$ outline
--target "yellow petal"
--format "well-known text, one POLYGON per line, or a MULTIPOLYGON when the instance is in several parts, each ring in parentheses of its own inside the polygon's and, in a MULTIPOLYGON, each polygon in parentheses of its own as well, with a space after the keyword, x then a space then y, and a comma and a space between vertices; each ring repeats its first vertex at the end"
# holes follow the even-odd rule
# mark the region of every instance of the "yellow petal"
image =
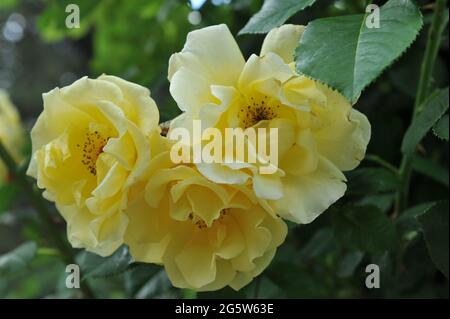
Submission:
POLYGON ((210 26, 202 29, 193 31, 189 33, 184 47, 182 51, 173 55, 170 59, 168 76, 170 81, 173 75, 183 66, 203 77, 209 80, 211 84, 231 86, 235 84, 240 74, 245 61, 239 48, 228 28, 224 23, 220 25, 210 26))
POLYGON ((269 52, 265 56, 261 57, 254 55, 250 56, 250 57, 245 65, 239 80, 239 87, 240 91, 251 96, 254 90, 256 90, 261 93, 270 96, 278 96, 281 89, 281 84, 291 78, 294 74, 288 65, 284 63, 282 59, 275 54, 269 52))
POLYGON ((186 281, 191 287, 199 288, 212 282, 216 276, 216 266, 215 257, 212 250, 205 242, 204 234, 199 232, 193 234, 191 240, 187 242, 183 248, 175 258, 175 262, 186 281))
POLYGON ((170 239, 170 234, 168 231, 170 224, 168 217, 164 213, 168 208, 166 204, 157 209, 149 207, 144 198, 143 194, 139 194, 127 207, 126 212, 130 221, 125 234, 125 243, 129 246, 131 254, 136 261, 152 263, 161 263, 165 251, 170 239))
POLYGON ((327 96, 328 108, 320 117, 325 120, 325 124, 323 128, 314 133, 317 142, 317 146, 320 153, 336 165, 340 170, 345 171, 354 169, 364 157, 371 134, 371 129, 370 124, 366 116, 358 111, 353 109, 347 100, 340 94, 327 88, 322 88, 327 96))
POLYGON ((114 76, 102 75, 98 79, 110 82, 116 85, 121 89, 123 96, 123 100, 119 102, 121 107, 124 111, 127 118, 137 125, 145 133, 149 133, 157 127, 159 122, 159 113, 155 102, 150 96, 150 91, 146 88, 141 86, 114 76))
POLYGON ((301 25, 286 24, 276 28, 272 29, 265 38, 262 46, 260 55, 262 56, 270 52, 274 53, 278 55, 283 59, 286 64, 293 62, 294 58, 294 54, 295 50, 299 43, 301 35, 303 34, 305 27, 301 25))
POLYGON ((325 158, 321 156, 317 169, 313 172, 309 174, 300 176, 290 175, 286 175, 283 181, 284 191, 284 195, 281 199, 271 202, 276 212, 282 217, 298 223, 310 223, 331 205, 344 195, 346 188, 345 177, 338 168, 325 158))

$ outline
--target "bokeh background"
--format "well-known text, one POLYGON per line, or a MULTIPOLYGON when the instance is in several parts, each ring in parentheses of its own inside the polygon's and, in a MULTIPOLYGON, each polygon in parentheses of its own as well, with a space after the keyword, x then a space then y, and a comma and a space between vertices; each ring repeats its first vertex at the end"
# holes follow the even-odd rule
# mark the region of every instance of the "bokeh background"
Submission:
MULTIPOLYGON (((20 111, 26 129, 30 129, 42 109, 41 95, 57 86, 62 87, 85 75, 92 77, 105 73, 119 76, 149 88, 160 109, 162 122, 180 113, 168 91, 167 66, 170 55, 182 49, 187 33, 191 30, 225 22, 235 36, 245 56, 259 52, 264 35, 236 35, 252 15, 261 8, 262 0, 153 0, 149 1, 109 0, 102 1, 86 0, 0 0, 0 88, 6 90, 20 111), (81 29, 65 28, 66 7, 71 2, 80 6, 81 29)), ((290 225, 290 233, 286 242, 279 250, 271 266, 247 287, 238 292, 228 289, 210 293, 201 293, 198 297, 343 298, 388 297, 425 298, 448 297, 448 280, 433 266, 420 231, 413 220, 394 222, 392 202, 396 179, 368 158, 359 169, 349 174, 349 189, 347 195, 312 224, 301 226, 290 225), (363 240, 387 243, 373 249, 342 242, 337 233, 350 231, 336 215, 348 209, 350 202, 366 205, 361 214, 366 214, 372 205, 383 211, 391 225, 388 242, 383 228, 375 221, 371 229, 359 229, 363 240), (365 286, 365 264, 378 263, 382 269, 381 289, 368 290, 365 286)), ((431 1, 417 1, 423 8, 425 25, 419 37, 407 52, 363 93, 356 107, 368 116, 373 131, 368 153, 398 166, 401 156, 400 148, 402 136, 409 124, 431 12, 427 7, 431 1)), ((27 195, 17 189, 11 205, 0 205, 0 256, 26 241, 36 241, 41 248, 30 264, 9 276, 0 274, 0 298, 77 297, 77 292, 65 288, 65 266, 51 248, 47 249, 46 235, 39 227, 34 209, 28 205, 27 195)), ((161 268, 149 265, 138 265, 119 274, 89 278, 99 297, 122 298, 150 298, 183 297, 185 292, 173 288, 161 268)), ((448 145, 429 135, 421 145, 422 161, 415 162, 416 173, 412 179, 411 205, 448 198, 448 145)), ((289 23, 305 24, 320 17, 364 12, 366 1, 352 0, 323 0, 290 18, 289 23)), ((433 87, 448 86, 448 63, 444 58, 448 51, 448 29, 446 29, 433 76, 433 87)), ((64 223, 53 208, 55 222, 64 232, 64 223)), ((12 196, 0 194, 4 201, 12 196)))

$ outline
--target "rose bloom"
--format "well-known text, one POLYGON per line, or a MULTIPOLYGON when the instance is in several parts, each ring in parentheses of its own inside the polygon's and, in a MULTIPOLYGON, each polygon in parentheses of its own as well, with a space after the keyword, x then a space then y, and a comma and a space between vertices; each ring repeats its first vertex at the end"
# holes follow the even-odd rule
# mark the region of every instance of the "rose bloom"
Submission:
POLYGON ((73 247, 84 248, 103 256, 109 255, 123 243, 123 237, 129 220, 123 211, 127 204, 128 190, 145 169, 151 156, 148 137, 154 131, 159 132, 159 115, 156 105, 145 88, 113 76, 102 75, 97 79, 82 78, 70 85, 61 89, 57 88, 43 95, 44 109, 31 132, 32 144, 32 158, 27 174, 37 179, 38 187, 45 189, 44 197, 54 202, 67 223, 68 238, 73 247))
POLYGON ((230 164, 197 164, 198 170, 209 179, 217 183, 251 185, 260 202, 265 202, 272 212, 298 223, 309 223, 346 193, 346 179, 342 172, 354 169, 363 158, 370 138, 370 125, 365 115, 355 110, 341 94, 296 72, 293 60, 294 51, 304 30, 304 26, 286 25, 273 29, 265 38, 260 55, 252 55, 246 62, 226 25, 217 25, 194 31, 188 34, 186 43, 182 51, 171 56, 169 64, 170 91, 183 113, 172 122, 171 130, 178 127, 192 129, 193 120, 202 120, 202 127, 231 128, 278 128, 278 170, 273 174, 260 174, 254 166, 230 164))
MULTIPOLYGON (((18 164, 23 157, 21 153, 21 148, 24 143, 24 136, 19 114, 17 110, 11 102, 6 92, 0 90, 0 141, 18 164)), ((4 183, 7 179, 8 174, 7 169, 0 159, 0 185, 4 183)))
POLYGON ((142 180, 147 181, 137 183, 132 188, 129 204, 126 210, 130 222, 125 237, 125 243, 129 246, 131 254, 136 261, 163 264, 173 285, 180 288, 191 288, 199 291, 216 290, 228 285, 235 289, 240 289, 266 268, 272 259, 278 246, 284 241, 287 231, 287 226, 279 217, 269 214, 258 203, 251 189, 242 185, 225 185, 212 182, 199 173, 195 166, 172 163, 170 156, 170 148, 172 144, 164 137, 154 135, 151 140, 151 148, 155 155, 150 162, 148 169, 142 180))

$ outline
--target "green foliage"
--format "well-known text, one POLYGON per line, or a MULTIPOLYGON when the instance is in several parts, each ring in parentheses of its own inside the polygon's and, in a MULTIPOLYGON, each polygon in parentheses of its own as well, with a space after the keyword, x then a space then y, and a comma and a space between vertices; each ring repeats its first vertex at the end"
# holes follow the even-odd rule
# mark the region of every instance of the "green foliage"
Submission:
POLYGON ((357 194, 361 195, 366 194, 371 194, 395 191, 398 188, 399 184, 398 176, 394 173, 384 168, 362 168, 354 170, 348 173, 348 190, 350 194, 357 194))
POLYGON ((48 0, 46 10, 39 17, 37 23, 42 35, 46 41, 54 42, 63 39, 65 36, 77 39, 86 34, 92 26, 96 18, 96 14, 100 6, 100 1, 81 0, 76 2, 80 11, 80 28, 67 28, 65 24, 66 22, 66 17, 70 14, 66 12, 66 7, 74 2, 70 0, 56 1, 58 0, 48 0))
POLYGON ((264 33, 269 32, 272 28, 280 26, 296 13, 312 5, 317 0, 265 0, 265 1, 260 11, 253 16, 244 27, 240 30, 239 34, 254 33, 264 33))
POLYGON ((105 277, 117 275, 124 272, 132 264, 132 259, 128 251, 128 247, 122 246, 117 250, 110 256, 106 257, 102 257, 92 253, 85 251, 80 252, 78 256, 77 260, 80 266, 83 278, 95 277, 105 277))
POLYGON ((415 171, 420 173, 449 188, 449 172, 447 168, 442 167, 438 164, 430 159, 425 158, 420 156, 415 156, 413 160, 412 166, 415 171))
POLYGON ((37 249, 36 243, 32 242, 26 242, 13 250, 5 254, 0 256, 0 276, 5 276, 12 273, 20 271, 27 268, 35 256, 37 249))
POLYGON ((393 224, 384 213, 374 206, 348 206, 341 209, 341 211, 333 213, 333 223, 335 236, 340 243, 349 248, 369 252, 381 252, 387 250, 395 249, 395 228, 393 224))
POLYGON ((379 28, 367 28, 366 21, 368 14, 340 16, 315 20, 309 23, 300 41, 295 58, 297 71, 322 82, 336 89, 352 102, 356 102, 362 90, 379 76, 381 72, 403 53, 413 42, 422 26, 422 19, 419 9, 409 0, 390 0, 380 8, 380 23, 379 28))
POLYGON ((409 154, 413 153, 416 147, 427 133, 443 115, 449 107, 449 90, 447 86, 447 89, 439 90, 430 96, 420 107, 413 121, 405 134, 402 144, 402 153, 409 154))
POLYGON ((422 227, 428 250, 433 261, 437 268, 448 278, 449 274, 449 205, 448 200, 435 205, 425 213, 419 216, 418 219, 422 227))
POLYGON ((433 133, 438 137, 441 139, 448 141, 449 139, 449 116, 450 115, 446 114, 434 125, 433 129, 433 133))
POLYGON ((354 273, 356 269, 361 262, 364 256, 364 252, 362 252, 358 250, 353 250, 355 251, 350 251, 349 253, 345 254, 339 264, 337 272, 337 276, 345 278, 346 277, 351 277, 354 273))
POLYGON ((17 4, 17 0, 2 0, 0 4, 0 8, 8 8, 15 7, 17 4))

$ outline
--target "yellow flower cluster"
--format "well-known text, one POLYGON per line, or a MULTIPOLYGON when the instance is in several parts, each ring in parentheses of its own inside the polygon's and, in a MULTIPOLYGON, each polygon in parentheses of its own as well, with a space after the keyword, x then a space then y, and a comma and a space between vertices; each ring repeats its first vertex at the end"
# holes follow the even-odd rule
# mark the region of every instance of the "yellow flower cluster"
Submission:
POLYGON ((74 247, 84 248, 103 256, 111 255, 122 243, 128 245, 135 261, 162 264, 174 286, 202 291, 219 289, 228 285, 235 289, 240 289, 266 268, 287 235, 287 227, 282 218, 301 223, 309 223, 344 194, 346 187, 343 171, 353 169, 362 160, 370 135, 370 126, 365 116, 354 109, 340 94, 295 72, 292 55, 303 31, 303 26, 286 25, 271 31, 266 38, 259 56, 252 55, 246 62, 226 25, 218 25, 191 32, 182 51, 173 55, 169 63, 170 92, 183 113, 172 121, 170 130, 182 127, 189 129, 195 119, 221 130, 230 127, 276 127, 279 131, 278 149, 279 165, 275 174, 263 175, 248 165, 228 163, 173 163, 169 152, 175 143, 160 132, 158 110, 147 89, 116 77, 103 75, 96 79, 83 78, 62 89, 57 88, 43 95, 44 109, 32 131, 32 158, 28 171, 29 175, 35 177, 46 198, 54 202, 67 223, 68 238, 74 247))
MULTIPOLYGON (((11 102, 6 92, 0 90, 0 140, 5 147, 15 160, 19 163, 22 158, 21 148, 24 142, 23 130, 21 125, 19 113, 18 112, 11 102)), ((1 185, 8 180, 7 168, 0 159, 0 185, 1 185)))

